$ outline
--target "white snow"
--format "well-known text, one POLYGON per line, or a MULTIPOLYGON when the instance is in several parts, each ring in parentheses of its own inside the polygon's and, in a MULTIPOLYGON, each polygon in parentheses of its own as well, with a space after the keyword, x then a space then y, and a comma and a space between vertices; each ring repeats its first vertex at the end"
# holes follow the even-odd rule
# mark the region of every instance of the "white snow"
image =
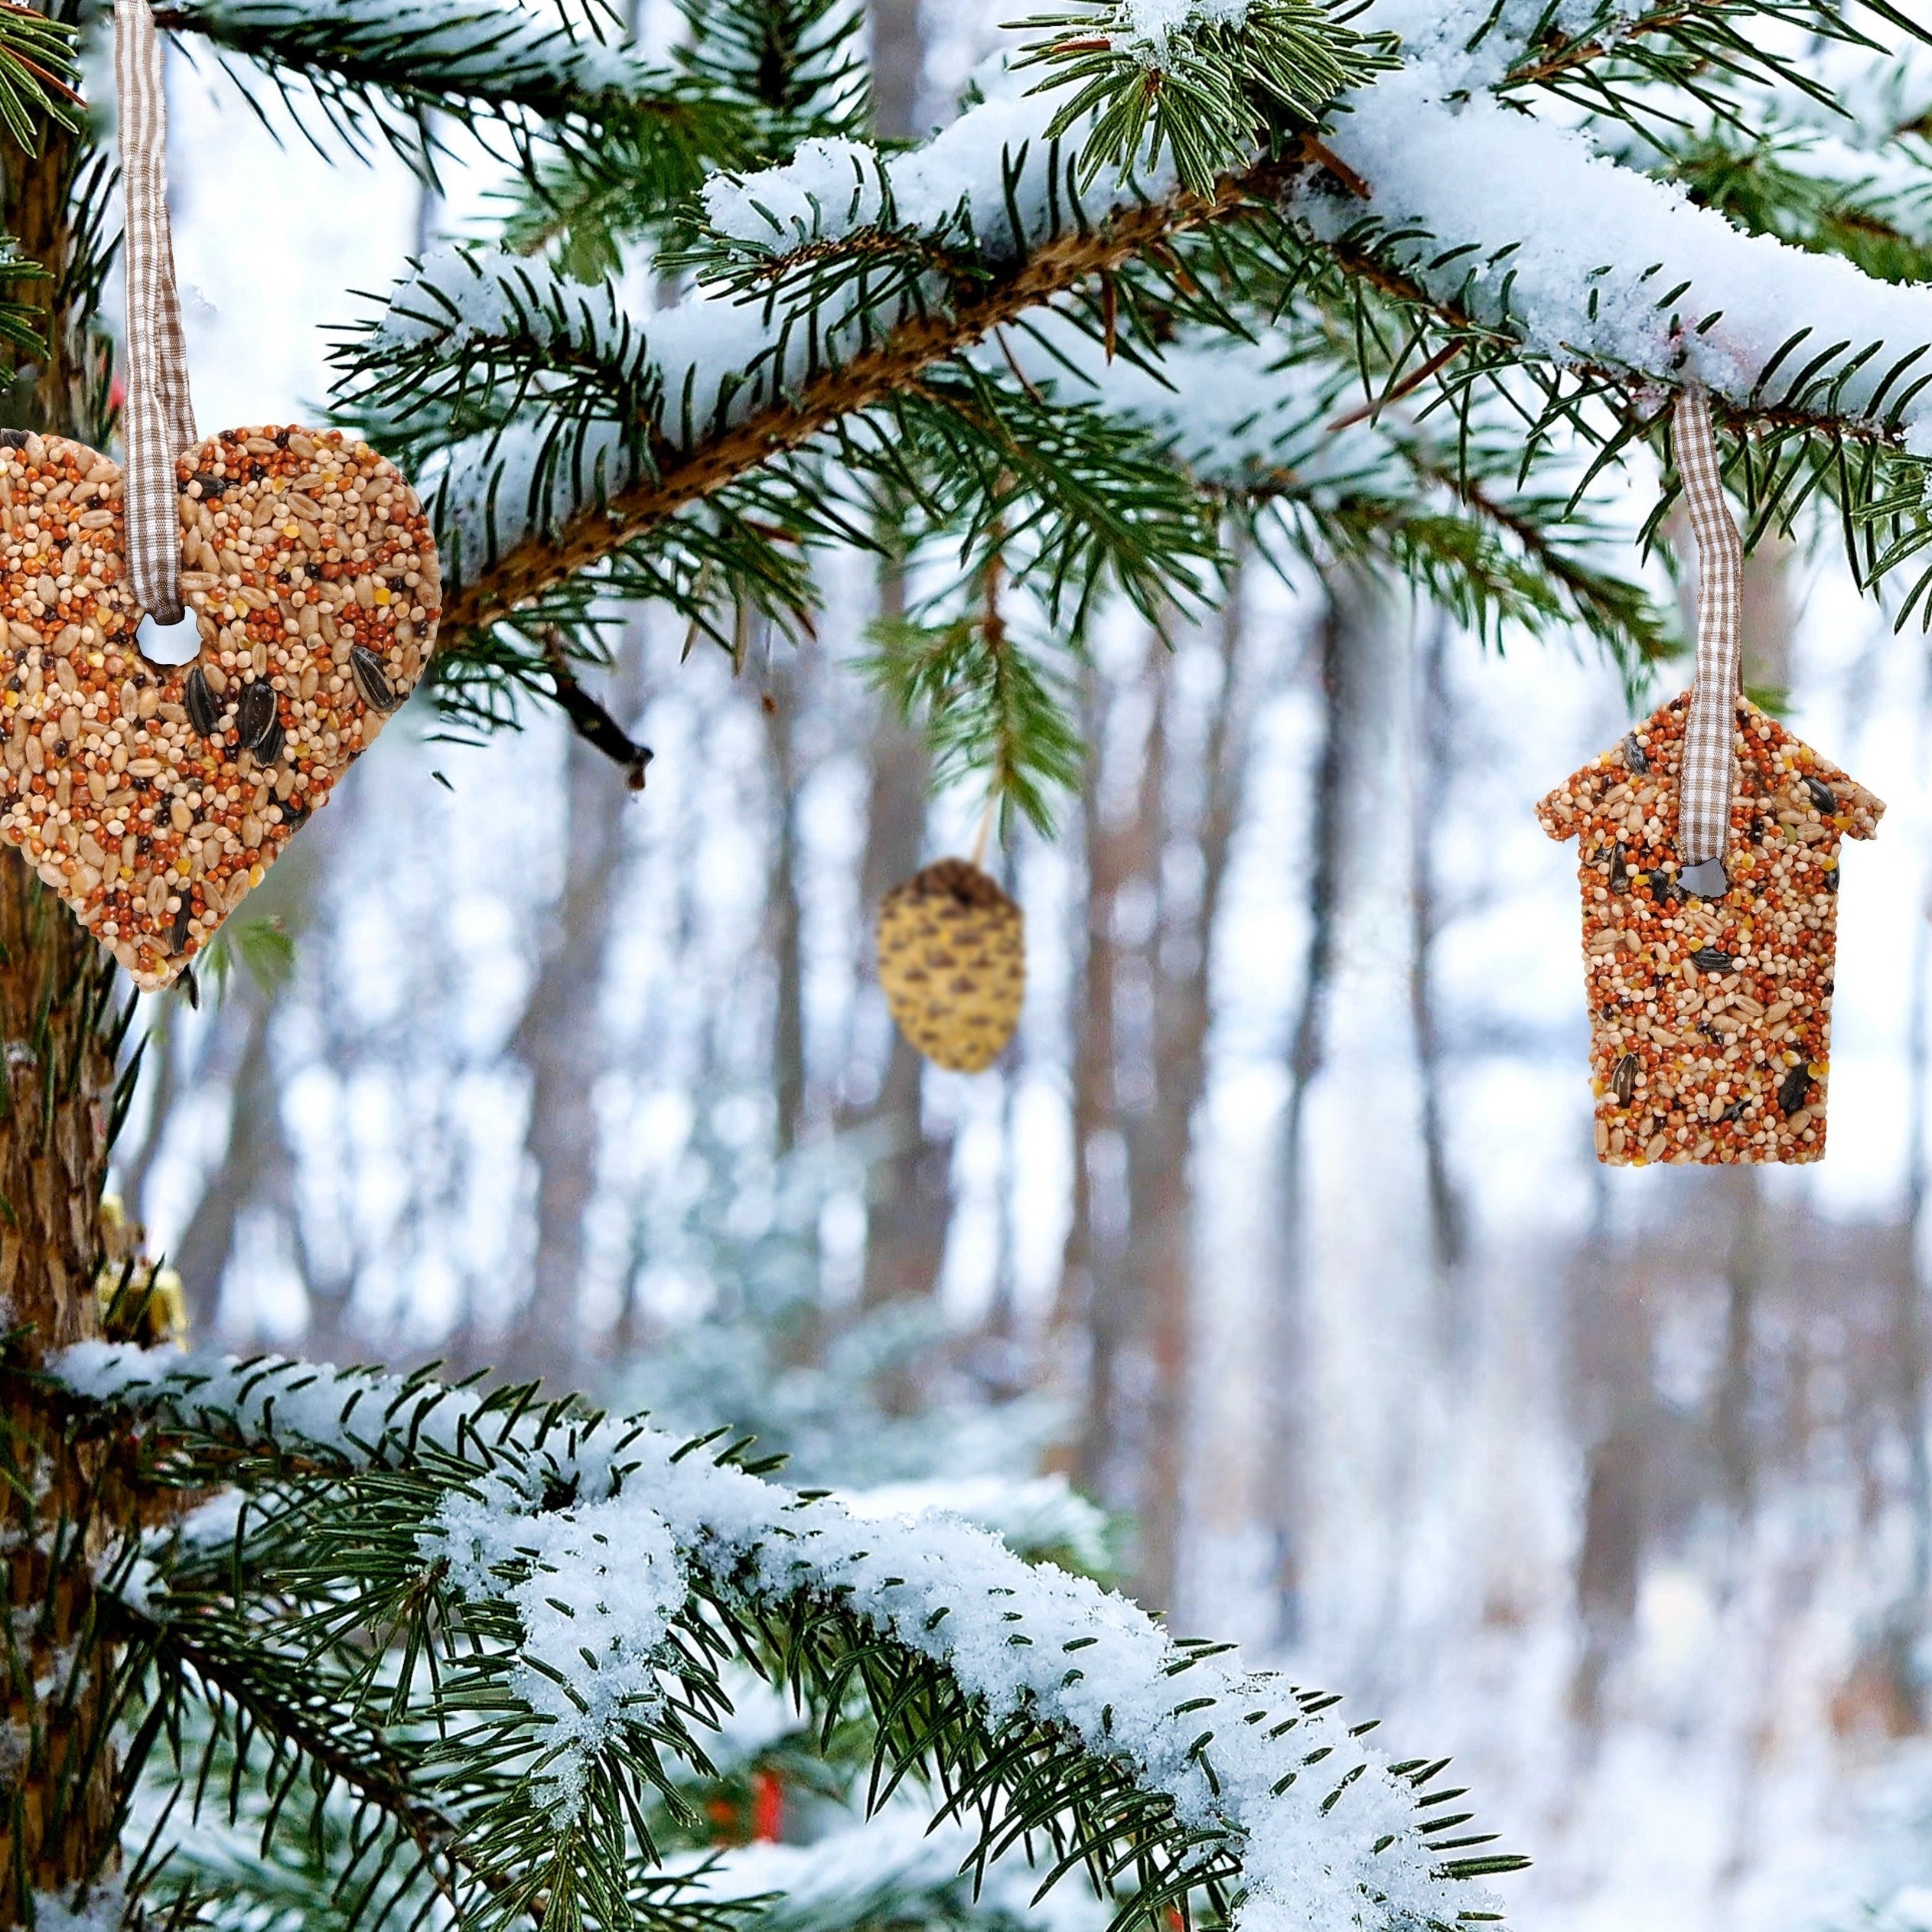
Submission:
POLYGON ((1249 9, 1249 0, 1126 0, 1120 10, 1127 36, 1150 65, 1168 57, 1173 40, 1204 25, 1238 27, 1245 22, 1249 9))
POLYGON ((97 1883, 77 1899, 71 1891, 34 1893, 33 1924, 42 1932, 118 1932, 128 1917, 129 1902, 119 1882, 112 1880, 97 1883))
POLYGON ((878 151, 869 145, 842 138, 815 138, 803 143, 789 165, 744 177, 718 174, 706 184, 702 198, 712 227, 736 239, 765 245, 803 243, 823 233, 844 233, 878 223, 886 213, 885 171, 878 151))
POLYGON ((1105 1513, 1073 1490, 1064 1475, 1055 1474, 1021 1481, 996 1475, 894 1483, 862 1491, 840 1491, 839 1500, 856 1518, 907 1520, 942 1513, 977 1526, 1022 1555, 1065 1552, 1089 1571, 1103 1571, 1109 1563, 1105 1513))
MULTIPOLYGON (((971 1895, 971 1881, 960 1870, 976 1849, 972 1835, 954 1823, 932 1828, 924 1810, 897 1803, 877 1816, 802 1846, 769 1842, 730 1849, 682 1861, 696 1898, 715 1901, 780 1895, 758 1915, 761 1932, 784 1932, 791 1925, 938 1923, 943 1914, 915 1917, 907 1909, 911 1898, 941 1895, 956 1908, 971 1895)), ((1060 1885, 1035 1904, 1038 1873, 1021 1859, 1011 1857, 989 1865, 978 1895, 982 1911, 1048 1932, 1103 1932, 1112 1914, 1080 1880, 1060 1885)))
POLYGON ((473 83, 494 93, 506 73, 522 86, 535 83, 592 96, 655 93, 673 84, 673 77, 639 57, 633 49, 572 33, 555 19, 548 21, 520 6, 493 5, 486 0, 192 0, 191 13, 210 30, 239 36, 312 24, 327 28, 337 44, 408 37, 414 58, 456 93, 473 83))
MULTIPOLYGON (((547 1772, 559 1812, 571 1811, 589 1754, 623 1710, 651 1699, 650 1650, 681 1599, 684 1575, 749 1576, 754 1595, 835 1598, 879 1632, 945 1664, 995 1725, 1022 1716, 1057 1725, 1172 1800, 1181 1823, 1240 1842, 1247 1892, 1236 1922, 1248 1932, 1353 1927, 1367 1894, 1386 1900, 1388 1917, 1445 1922, 1487 1901, 1478 1888, 1442 1881, 1417 1836, 1411 1794, 1336 1714, 1302 1712, 1281 1680, 1248 1673, 1233 1656, 1191 1661, 1142 1611, 1084 1579, 1021 1562, 986 1531, 941 1515, 867 1520, 829 1497, 808 1500, 737 1469, 676 1455, 674 1439, 639 1425, 610 1419, 547 1443, 520 1483, 505 1473, 445 1505, 425 1546, 451 1558, 455 1588, 514 1603, 523 1620, 528 1657, 562 1672, 576 1695, 547 1772), (577 1500, 569 1508, 542 1509, 560 1478, 577 1500), (594 1632, 588 1661, 569 1640, 594 1632)), ((181 1424, 321 1450, 354 1464, 392 1455, 385 1422, 454 1451, 481 1398, 363 1372, 86 1343, 62 1354, 57 1371, 79 1395, 167 1412, 181 1424)))
POLYGON ((523 1660, 516 1675, 516 1689, 527 1706, 550 1722, 549 1754, 536 1775, 560 1816, 575 1817, 582 1809, 584 1768, 627 1717, 647 1718, 660 1703, 655 1669, 673 1618, 689 1596, 689 1579, 666 1521, 642 1493, 612 1497, 579 1511, 536 1511, 501 1478, 487 1478, 473 1494, 452 1491, 419 1544, 426 1561, 447 1562, 449 1582, 460 1595, 481 1601, 506 1597, 516 1608, 523 1631, 523 1660))
MULTIPOLYGON (((1412 70, 1352 94, 1330 138, 1336 152, 1371 186, 1369 204, 1341 193, 1304 191, 1296 204, 1318 234, 1337 239, 1370 213, 1385 230, 1403 233, 1397 253, 1414 276, 1438 300, 1467 302, 1479 320, 1507 327, 1557 363, 1598 362, 1651 378, 1680 380, 1686 371, 1735 401, 1745 401, 1778 350, 1800 329, 1811 331, 1771 380, 1771 400, 1820 352, 1840 344, 1833 366, 1844 367, 1873 343, 1880 345, 1836 399, 1836 413, 1852 419, 1898 400, 1924 370, 1893 373, 1905 358, 1932 350, 1932 294, 1872 280, 1846 262, 1742 233, 1681 192, 1599 155, 1582 135, 1477 96, 1462 105, 1445 100, 1428 70, 1412 70)), ((1932 455, 1932 395, 1924 392, 1904 411, 1908 448, 1932 455)))

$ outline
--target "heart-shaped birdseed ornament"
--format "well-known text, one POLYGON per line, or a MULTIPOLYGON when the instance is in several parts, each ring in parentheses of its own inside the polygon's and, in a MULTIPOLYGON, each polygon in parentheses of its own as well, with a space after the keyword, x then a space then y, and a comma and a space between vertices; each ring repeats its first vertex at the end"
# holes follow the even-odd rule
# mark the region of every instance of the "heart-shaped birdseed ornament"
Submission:
POLYGON ((977 1072, 990 1065, 1015 1033, 1024 999, 1025 972, 1024 917, 1020 908, 989 875, 963 859, 938 860, 885 894, 878 926, 878 974, 893 1018, 915 1048, 950 1071, 977 1072))
POLYGON ((169 666, 144 658, 135 639, 142 617, 125 569, 122 473, 109 458, 60 437, 10 436, 0 451, 0 673, 6 724, 0 751, 0 829, 144 989, 168 986, 253 886, 419 680, 432 648, 441 595, 437 552, 419 500, 393 464, 340 433, 292 428, 232 430, 200 442, 178 463, 184 596, 202 640, 195 660, 169 666))

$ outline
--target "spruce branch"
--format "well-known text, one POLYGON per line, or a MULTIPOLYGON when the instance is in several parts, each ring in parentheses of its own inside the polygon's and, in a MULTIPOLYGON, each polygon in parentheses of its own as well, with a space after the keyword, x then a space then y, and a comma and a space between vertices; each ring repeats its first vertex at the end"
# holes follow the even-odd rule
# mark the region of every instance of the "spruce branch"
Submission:
POLYGON ((30 155, 38 155, 47 123, 70 132, 80 129, 85 103, 80 93, 76 27, 18 0, 0 0, 0 125, 15 144, 30 155))
POLYGON ((646 61, 629 47, 606 45, 579 29, 499 0, 341 0, 324 9, 296 0, 181 0, 156 8, 157 24, 209 47, 259 116, 269 121, 258 91, 263 79, 276 91, 291 123, 313 144, 318 116, 361 153, 377 139, 433 179, 440 118, 465 128, 489 146, 501 140, 526 170, 534 168, 539 142, 593 151, 608 138, 622 137, 638 170, 638 191, 674 200, 694 187, 702 170, 743 151, 742 117, 687 78, 646 61))
POLYGON ((775 458, 801 450, 832 426, 911 386, 928 369, 956 355, 1033 307, 1142 255, 1153 243, 1248 205, 1273 184, 1275 171, 1266 167, 1224 180, 1208 197, 1184 194, 1122 212, 1104 224, 1074 227, 963 289, 954 303, 905 317, 873 344, 684 448, 661 443, 653 473, 574 514, 555 532, 531 533, 454 589, 444 611, 445 632, 460 634, 513 613, 578 573, 597 567, 626 544, 775 458))
MULTIPOLYGON (((855 1519, 832 1500, 764 1485, 745 1464, 746 1443, 683 1442, 523 1390, 487 1390, 264 1360, 217 1361, 88 1345, 60 1359, 83 1422, 139 1425, 153 1445, 161 1479, 186 1487, 230 1480, 252 1500, 229 1539, 184 1535, 153 1582, 162 1618, 217 1616, 262 1663, 383 1729, 386 1744, 505 1888, 471 1906, 471 1922, 495 1926, 540 1899, 547 1925, 623 1924, 657 1857, 650 1807, 679 1807, 686 1767, 711 1773, 701 1740, 728 1708, 722 1672, 748 1664, 832 1731, 861 1714, 871 1741, 870 1805, 922 1784, 971 1836, 970 1870, 1031 1845, 1053 1880, 1079 1866, 1119 1898, 1116 1927, 1240 1911, 1254 1927, 1341 1918, 1393 1928, 1486 1909, 1468 1882, 1519 1863, 1442 1819, 1438 1763, 1390 1764, 1328 1713, 1334 1700, 1246 1674, 1207 1647, 1179 1644, 1092 1584, 1030 1567, 963 1524, 855 1519)), ((721 1907, 671 1892, 655 1901, 676 1932, 722 1932, 721 1907)))
POLYGON ((1232 19, 1203 10, 1155 34, 1139 27, 1122 0, 1080 0, 1076 7, 1020 21, 1018 28, 1039 36, 1024 47, 1015 66, 1046 69, 1040 88, 1072 90, 1047 130, 1056 138, 1090 120, 1080 165, 1083 184, 1106 171, 1144 165, 1156 171, 1168 155, 1183 186, 1204 195, 1221 172, 1240 165, 1282 125, 1313 125, 1339 94, 1399 65, 1390 36, 1363 34, 1343 23, 1322 0, 1253 0, 1232 19))

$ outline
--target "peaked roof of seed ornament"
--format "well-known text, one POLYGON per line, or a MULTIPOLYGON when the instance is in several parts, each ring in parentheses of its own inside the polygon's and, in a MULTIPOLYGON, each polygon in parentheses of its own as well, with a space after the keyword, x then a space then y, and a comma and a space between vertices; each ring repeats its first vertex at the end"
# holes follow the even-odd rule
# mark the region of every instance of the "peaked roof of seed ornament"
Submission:
MULTIPOLYGON (((1667 787, 1674 781, 1653 758, 1647 771, 1628 766, 1625 753, 1640 735, 1669 734, 1681 745, 1683 714, 1687 710, 1690 694, 1687 692, 1662 704, 1648 718, 1637 723, 1618 744, 1585 764, 1539 801, 1536 813, 1549 838, 1561 842, 1575 835, 1592 801, 1577 793, 1607 774, 1617 774, 1613 783, 1653 775, 1667 787)), ((1851 788, 1833 822, 1843 836, 1871 839, 1886 808, 1882 800, 1749 699, 1741 696, 1737 702, 1741 719, 1750 728, 1764 723, 1770 729, 1764 742, 1771 751, 1790 757, 1793 774, 1851 788)))

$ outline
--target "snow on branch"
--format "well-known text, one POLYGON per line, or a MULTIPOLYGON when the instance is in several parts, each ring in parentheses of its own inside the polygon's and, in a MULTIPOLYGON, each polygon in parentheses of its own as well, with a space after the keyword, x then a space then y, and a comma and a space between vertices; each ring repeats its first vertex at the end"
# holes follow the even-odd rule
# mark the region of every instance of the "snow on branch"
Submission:
POLYGON ((648 450, 637 445, 637 412, 558 412, 546 391, 557 317, 582 317, 582 292, 540 288, 545 271, 496 258, 438 257, 397 290, 383 318, 343 352, 340 393, 360 409, 399 405, 443 372, 497 385, 520 354, 532 409, 456 444, 422 477, 457 552, 445 627, 451 636, 513 612, 686 507, 903 387, 1007 321, 1246 199, 1247 185, 1232 179, 1206 199, 1179 189, 1171 165, 1078 185, 1078 142, 1048 136, 1056 104, 1014 86, 972 109, 924 147, 889 159, 850 141, 813 141, 790 167, 714 181, 706 196, 715 229, 706 281, 686 298, 642 320, 640 345, 624 376, 633 395, 653 396, 648 450))
POLYGON ((461 1596, 513 1608, 521 1631, 520 1683, 559 1727, 540 1762, 557 1820, 569 1823, 590 1759, 615 1726, 651 1722, 664 1673, 678 1670, 666 1639, 694 1593, 741 1618, 852 1618, 867 1646, 888 1643, 941 1669, 971 1699, 996 1737, 1027 1726, 1077 1743, 1091 1762, 1172 1807, 1167 1827, 1143 1813, 1135 1833, 1172 1833, 1181 1874, 1223 1872, 1245 1932, 1446 1924, 1491 1903, 1466 1878, 1513 1860, 1458 1861, 1430 1845, 1409 1765, 1393 1767, 1320 1699, 1242 1668, 1237 1657, 1177 1644, 1139 1608, 1087 1580, 1021 1561, 986 1532, 944 1515, 861 1519, 830 1496, 794 1494, 637 1423, 532 1408, 524 1396, 272 1360, 243 1361, 88 1343, 60 1355, 56 1370, 77 1397, 129 1412, 165 1435, 233 1455, 307 1460, 316 1481, 370 1468, 426 1471, 442 1496, 417 1546, 461 1596))
MULTIPOLYGON (((663 124, 666 134, 694 138, 715 117, 709 103, 680 99, 678 77, 627 44, 606 44, 545 15, 501 0, 174 0, 155 8, 158 24, 198 38, 286 83, 296 77, 308 83, 327 119, 354 141, 370 118, 386 129, 397 106, 416 121, 436 110, 474 120, 471 109, 510 119, 520 140, 544 123, 553 135, 568 125, 598 125, 614 119, 663 124)), ((295 118, 313 136, 300 110, 295 118)))
POLYGON ((1318 236, 1331 244, 1372 241, 1438 302, 1520 339, 1533 353, 1558 365, 1585 365, 1671 383, 1693 376, 1748 411, 1790 410, 1900 436, 1910 454, 1932 456, 1932 298, 1922 288, 1879 282, 1843 261, 1741 232, 1677 190, 1599 155, 1582 135, 1507 109, 1481 93, 1462 103, 1442 98, 1439 75, 1422 67, 1353 96, 1330 138, 1334 151, 1367 187, 1368 199, 1305 188, 1295 205, 1318 236))

